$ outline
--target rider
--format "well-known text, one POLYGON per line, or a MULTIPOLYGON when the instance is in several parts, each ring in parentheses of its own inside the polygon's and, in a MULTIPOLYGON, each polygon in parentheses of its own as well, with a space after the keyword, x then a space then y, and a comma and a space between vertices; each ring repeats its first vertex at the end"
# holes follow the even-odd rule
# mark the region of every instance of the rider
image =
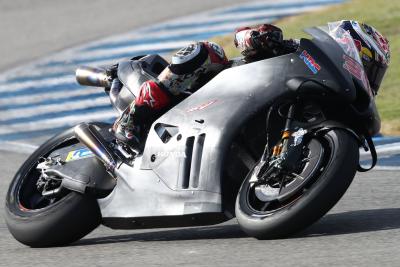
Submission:
MULTIPOLYGON (((172 58, 171 62, 161 73, 156 80, 145 81, 141 86, 139 95, 116 121, 113 127, 116 137, 121 141, 137 147, 140 142, 140 125, 150 123, 185 96, 194 92, 214 76, 224 69, 230 66, 222 47, 212 42, 195 42, 178 51, 172 58)), ((248 27, 240 28, 235 31, 234 45, 242 52, 245 62, 250 62, 291 53, 298 49, 298 40, 284 40, 281 29, 273 25, 264 24, 253 28, 248 27)), ((338 26, 350 32, 359 50, 371 87, 376 93, 389 62, 390 55, 388 41, 377 31, 373 27, 353 21, 341 21, 338 26)))
MULTIPOLYGON (((140 126, 146 123, 150 123, 185 96, 194 92, 214 76, 224 69, 229 67, 230 63, 225 55, 223 48, 217 44, 212 42, 197 42, 192 43, 178 51, 175 55, 172 56, 171 62, 160 74, 157 79, 144 82, 141 86, 137 97, 117 120, 114 124, 113 129, 117 138, 121 141, 135 146, 139 143, 140 133, 140 126)), ((272 57, 292 52, 297 49, 297 43, 292 40, 283 40, 282 30, 277 27, 269 24, 265 24, 252 28, 248 27, 240 28, 235 31, 235 36, 234 43, 244 56, 245 61, 248 62, 272 57)))

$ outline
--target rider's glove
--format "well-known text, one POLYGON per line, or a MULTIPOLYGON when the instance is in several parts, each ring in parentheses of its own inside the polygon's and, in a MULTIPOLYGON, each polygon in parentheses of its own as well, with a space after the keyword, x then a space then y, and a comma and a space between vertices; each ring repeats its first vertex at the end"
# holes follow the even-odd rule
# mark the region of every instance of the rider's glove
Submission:
POLYGON ((105 67, 106 72, 111 78, 112 79, 117 78, 118 66, 118 64, 112 64, 114 65, 109 65, 105 67))
POLYGON ((272 49, 277 48, 281 46, 283 41, 283 36, 281 31, 276 31, 268 32, 270 31, 265 32, 253 31, 251 33, 251 39, 252 45, 254 49, 272 49))
POLYGON ((265 53, 266 52, 271 56, 275 56, 279 54, 279 50, 282 45, 283 41, 283 37, 282 30, 274 25, 268 24, 264 24, 257 27, 253 28, 246 27, 237 29, 234 42, 236 47, 240 49, 242 54, 245 56, 253 56, 261 52, 265 53))

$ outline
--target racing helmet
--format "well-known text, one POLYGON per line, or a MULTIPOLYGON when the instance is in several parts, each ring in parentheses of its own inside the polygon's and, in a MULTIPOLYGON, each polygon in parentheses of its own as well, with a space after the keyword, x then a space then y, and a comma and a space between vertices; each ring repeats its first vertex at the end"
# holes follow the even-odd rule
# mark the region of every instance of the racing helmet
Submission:
POLYGON ((390 61, 390 49, 388 40, 372 26, 352 20, 344 20, 339 23, 339 27, 340 27, 349 32, 352 37, 357 48, 372 90, 376 95, 381 83, 390 61))
POLYGON ((225 53, 222 47, 215 43, 202 41, 203 42, 197 42, 191 43, 174 54, 171 59, 171 62, 168 67, 163 70, 158 77, 159 82, 173 95, 177 95, 183 92, 190 93, 195 90, 211 76, 225 68, 228 63, 225 53))

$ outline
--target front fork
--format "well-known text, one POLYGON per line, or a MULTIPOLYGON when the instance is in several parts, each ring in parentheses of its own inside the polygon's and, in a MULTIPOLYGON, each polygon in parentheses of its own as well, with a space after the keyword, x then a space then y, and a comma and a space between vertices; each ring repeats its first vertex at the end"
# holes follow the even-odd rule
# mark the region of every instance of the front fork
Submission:
POLYGON ((274 146, 272 150, 272 157, 277 157, 282 154, 286 152, 288 148, 289 139, 291 135, 293 130, 292 128, 293 120, 295 113, 295 104, 291 104, 288 110, 288 112, 286 120, 285 127, 282 133, 281 142, 277 145, 274 146))
POLYGON ((302 145, 303 141, 303 137, 307 131, 302 129, 295 129, 293 125, 294 118, 296 111, 296 104, 290 104, 287 114, 284 130, 283 130, 280 142, 269 150, 268 140, 260 161, 255 168, 255 170, 249 182, 265 181, 273 172, 282 171, 294 172, 302 155, 303 151, 302 145))

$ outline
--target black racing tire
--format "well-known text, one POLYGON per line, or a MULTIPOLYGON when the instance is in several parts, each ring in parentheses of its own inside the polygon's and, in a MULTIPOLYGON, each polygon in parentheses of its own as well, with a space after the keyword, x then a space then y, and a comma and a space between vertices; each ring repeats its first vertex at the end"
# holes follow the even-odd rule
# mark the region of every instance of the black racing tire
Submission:
MULTIPOLYGON (((50 203, 46 206, 37 208, 26 208, 22 200, 22 193, 27 184, 34 185, 33 180, 35 179, 34 170, 40 157, 46 156, 57 148, 68 145, 71 142, 75 142, 73 129, 69 129, 54 137, 49 140, 37 149, 25 162, 19 169, 11 183, 6 198, 5 217, 8 228, 12 235, 20 242, 28 246, 37 247, 62 246, 78 240, 96 228, 101 223, 101 217, 99 207, 95 198, 70 191, 54 203, 50 203)), ((38 194, 32 191, 32 195, 38 194)))
POLYGON ((321 137, 324 141, 330 147, 329 156, 324 169, 308 188, 302 190, 301 195, 289 204, 269 213, 261 214, 257 214, 249 203, 248 198, 251 186, 249 180, 251 172, 244 181, 239 191, 236 202, 235 211, 238 222, 242 230, 250 236, 260 239, 271 239, 284 238, 297 232, 309 226, 326 214, 340 199, 350 185, 355 175, 359 160, 359 147, 356 138, 346 130, 335 129, 328 132, 321 137))

